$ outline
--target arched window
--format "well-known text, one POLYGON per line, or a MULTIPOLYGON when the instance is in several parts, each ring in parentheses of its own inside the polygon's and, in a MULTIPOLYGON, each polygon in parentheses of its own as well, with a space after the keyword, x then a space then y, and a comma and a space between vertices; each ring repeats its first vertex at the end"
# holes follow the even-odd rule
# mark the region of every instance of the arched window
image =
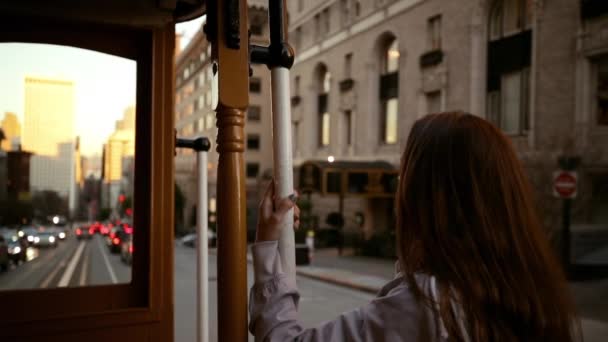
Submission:
POLYGON ((380 78, 381 128, 380 136, 383 143, 388 144, 393 144, 397 143, 398 122, 398 109, 399 67, 400 55, 398 41, 394 36, 386 39, 382 47, 382 66, 380 78))
POLYGON ((319 146, 323 147, 330 145, 330 124, 329 101, 329 96, 331 89, 331 75, 326 66, 321 64, 317 69, 318 109, 318 126, 319 146))
POLYGON ((495 40, 519 33, 530 28, 531 22, 532 10, 531 12, 532 1, 520 0, 496 0, 492 5, 489 14, 489 34, 490 40, 495 40))
POLYGON ((487 91, 487 117, 507 133, 515 135, 525 133, 529 128, 529 103, 532 36, 530 28, 531 19, 530 2, 525 0, 495 0, 490 9, 488 19, 488 68, 487 91))

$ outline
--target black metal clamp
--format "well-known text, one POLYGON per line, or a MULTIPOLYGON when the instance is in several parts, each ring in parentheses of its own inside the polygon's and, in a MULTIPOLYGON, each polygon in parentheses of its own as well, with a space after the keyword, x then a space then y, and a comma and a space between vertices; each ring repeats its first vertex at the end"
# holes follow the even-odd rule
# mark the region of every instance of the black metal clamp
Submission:
POLYGON ((210 148, 210 142, 208 138, 204 137, 200 137, 195 139, 190 139, 176 138, 176 148, 186 148, 191 149, 197 152, 208 152, 210 148))
POLYGON ((295 57, 295 53, 292 47, 286 42, 286 27, 284 24, 285 5, 284 0, 270 0, 268 5, 269 11, 270 45, 268 47, 255 45, 250 45, 250 61, 255 64, 262 64, 266 65, 270 68, 277 67, 283 67, 290 69, 294 62, 295 57))

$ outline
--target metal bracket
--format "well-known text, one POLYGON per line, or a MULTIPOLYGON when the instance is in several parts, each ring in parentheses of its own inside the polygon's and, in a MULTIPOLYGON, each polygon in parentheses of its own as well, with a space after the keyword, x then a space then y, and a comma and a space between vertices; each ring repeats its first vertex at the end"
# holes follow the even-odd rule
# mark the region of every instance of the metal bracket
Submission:
POLYGON ((270 68, 277 67, 283 67, 290 69, 294 62, 295 56, 295 52, 285 39, 286 35, 285 18, 285 5, 284 0, 270 0, 268 5, 269 11, 270 45, 268 47, 255 45, 250 45, 250 61, 255 64, 262 64, 266 65, 270 68))
POLYGON ((197 152, 208 152, 210 148, 210 142, 208 138, 204 137, 200 137, 195 139, 188 139, 176 138, 176 142, 175 147, 178 148, 186 148, 191 149, 197 152))

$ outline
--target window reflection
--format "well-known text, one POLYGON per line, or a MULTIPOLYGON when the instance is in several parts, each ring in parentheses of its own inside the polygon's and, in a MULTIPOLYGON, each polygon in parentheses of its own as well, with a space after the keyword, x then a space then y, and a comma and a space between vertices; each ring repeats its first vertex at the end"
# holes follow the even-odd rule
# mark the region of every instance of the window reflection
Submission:
POLYGON ((4 93, 0 98, 0 271, 0 289, 53 288, 130 282, 132 256, 135 137, 135 112, 136 62, 97 52, 68 47, 38 44, 2 43, 0 47, 0 67, 3 77, 0 83, 4 93))

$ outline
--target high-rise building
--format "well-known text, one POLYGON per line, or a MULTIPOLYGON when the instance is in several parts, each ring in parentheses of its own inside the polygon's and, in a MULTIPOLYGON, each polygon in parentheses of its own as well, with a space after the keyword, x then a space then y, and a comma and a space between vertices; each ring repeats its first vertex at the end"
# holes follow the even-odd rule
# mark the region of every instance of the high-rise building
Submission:
POLYGON ((74 195, 75 173, 75 134, 74 130, 75 110, 74 83, 66 80, 32 77, 25 77, 25 109, 23 133, 21 144, 24 150, 32 153, 30 172, 30 178, 32 191, 52 190, 67 198, 71 205, 75 203, 74 195))
POLYGON ((19 139, 21 135, 21 126, 15 113, 8 112, 4 114, 4 118, 0 124, 0 128, 4 131, 5 139, 1 144, 0 149, 5 151, 16 150, 15 144, 19 139))
POLYGON ((102 205, 107 208, 114 207, 118 198, 121 193, 131 193, 133 184, 128 180, 132 177, 125 177, 125 171, 130 163, 135 154, 135 107, 130 107, 125 110, 123 119, 116 121, 116 129, 109 138, 104 146, 103 173, 102 205))

